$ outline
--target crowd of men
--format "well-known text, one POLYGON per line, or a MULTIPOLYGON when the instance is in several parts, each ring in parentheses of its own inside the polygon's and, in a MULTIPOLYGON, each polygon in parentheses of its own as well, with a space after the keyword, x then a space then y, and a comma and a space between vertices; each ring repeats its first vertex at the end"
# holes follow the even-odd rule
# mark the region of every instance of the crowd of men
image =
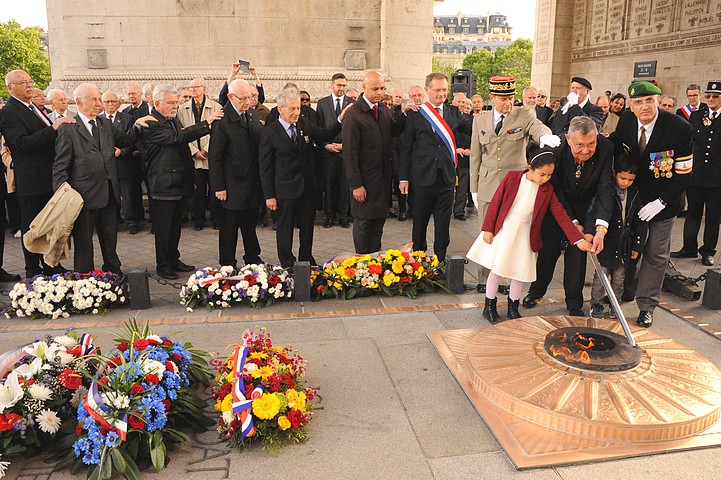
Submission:
MULTIPOLYGON (((363 78, 360 92, 352 92, 342 72, 330 77, 329 93, 312 108, 310 94, 289 83, 276 96, 277 108, 264 107, 265 91, 254 67, 255 83, 236 78, 240 67, 235 63, 217 101, 208 97, 203 77, 178 90, 169 85, 129 85, 124 110, 118 93, 83 84, 72 91, 72 111, 66 93, 54 88, 43 94, 24 70, 9 71, 5 79, 11 97, 0 113, 0 128, 7 156, 3 198, 17 204, 19 233, 25 234, 57 190, 67 182, 85 201, 73 222, 74 270, 85 273, 94 269, 92 236, 95 231, 102 251, 104 270, 122 272, 116 251, 118 223, 124 221, 130 234, 138 234, 146 220, 142 190, 147 192, 159 276, 170 279, 196 268, 181 261, 179 247, 183 217, 189 217, 197 231, 210 225, 219 231, 219 264, 237 267, 238 231, 243 240, 243 260, 246 264, 263 262, 255 226, 265 224, 268 211, 276 234, 278 261, 289 269, 297 261, 316 263, 312 253, 315 210, 324 211, 323 228, 352 228, 356 253, 379 252, 386 218, 413 219, 411 235, 415 249, 427 249, 426 235, 431 216, 434 220, 433 250, 443 262, 450 242, 450 221, 465 221, 468 206, 476 204, 481 223, 497 186, 509 171, 525 169, 528 154, 537 148, 551 149, 556 155, 555 191, 571 218, 600 253, 614 212, 613 159, 626 154, 639 165, 637 184, 643 204, 638 216, 648 224, 648 240, 639 258, 624 258, 627 288, 623 299, 637 298, 640 325, 651 326, 668 257, 702 257, 703 265, 713 265, 721 212, 721 156, 719 126, 721 83, 710 82, 704 92, 709 105, 701 102, 701 87, 691 84, 686 91, 690 102, 673 113, 677 101, 652 84, 638 81, 625 94, 608 92, 591 101, 592 82, 582 77, 572 77, 568 94, 550 106, 546 92, 530 86, 517 93, 514 77, 500 76, 489 79, 489 106, 480 95, 454 94, 449 102, 449 80, 443 73, 432 73, 419 85, 388 94, 383 76, 371 70, 363 78), (674 217, 683 210, 684 191, 688 202, 682 250, 670 253, 670 235, 674 217), (697 238, 704 209, 706 213, 703 245, 698 247, 697 238), (296 226, 301 233, 297 257, 292 246, 296 226), (391 198, 396 194, 398 213, 391 198)), ((546 292, 566 238, 550 216, 543 221, 543 245, 536 264, 537 276, 522 303, 532 309, 546 292)), ((587 255, 574 248, 564 250, 564 286, 569 314, 583 315, 583 291, 587 255)), ((65 270, 60 264, 49 264, 24 241, 25 277, 65 270)), ((0 268, 0 281, 20 279, 0 268)), ((479 267, 479 292, 483 292, 486 273, 479 267)), ((0 235, 0 267, 4 240, 0 235)))

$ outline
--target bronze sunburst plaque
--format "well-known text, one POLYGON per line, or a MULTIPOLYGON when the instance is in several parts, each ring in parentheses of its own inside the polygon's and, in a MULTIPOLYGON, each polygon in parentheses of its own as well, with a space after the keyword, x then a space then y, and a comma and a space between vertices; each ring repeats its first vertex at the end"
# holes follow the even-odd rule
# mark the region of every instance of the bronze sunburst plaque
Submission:
POLYGON ((641 352, 639 361, 630 362, 625 369, 607 371, 569 364, 549 352, 545 345, 547 334, 561 328, 597 329, 623 335, 620 324, 616 321, 563 316, 559 317, 529 317, 505 322, 486 328, 428 332, 429 338, 517 469, 586 462, 721 445, 721 371, 708 360, 688 347, 648 329, 635 328, 633 332, 641 352))

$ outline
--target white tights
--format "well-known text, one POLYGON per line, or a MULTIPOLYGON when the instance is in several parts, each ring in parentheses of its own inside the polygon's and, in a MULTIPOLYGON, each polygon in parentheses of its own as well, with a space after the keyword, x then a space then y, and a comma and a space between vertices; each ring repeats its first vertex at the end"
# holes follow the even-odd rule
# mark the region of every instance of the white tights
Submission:
MULTIPOLYGON (((502 278, 493 272, 489 272, 486 283, 486 291, 485 296, 490 299, 496 298, 501 279, 502 278)), ((519 300, 522 292, 524 283, 520 281, 511 279, 509 297, 512 301, 519 300)))

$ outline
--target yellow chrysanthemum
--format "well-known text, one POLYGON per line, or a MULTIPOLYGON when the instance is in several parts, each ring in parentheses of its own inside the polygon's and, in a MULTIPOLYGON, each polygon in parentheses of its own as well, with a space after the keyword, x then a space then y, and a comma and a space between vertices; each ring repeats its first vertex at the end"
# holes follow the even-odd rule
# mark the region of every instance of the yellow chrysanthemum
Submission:
POLYGON ((226 380, 228 383, 232 383, 234 380, 234 372, 230 371, 226 376, 226 380))
POLYGON ((426 255, 425 251, 421 250, 415 250, 417 251, 413 251, 412 254, 415 258, 416 257, 424 258, 426 255))
POLYGON ((221 400, 217 400, 214 406, 214 409, 219 412, 221 411, 222 406, 222 402, 221 400))
POLYGON ((422 266, 418 268, 418 270, 413 274, 417 277, 416 278, 420 279, 423 275, 424 277, 425 272, 424 268, 422 266))
POLYGON ((337 281, 333 283, 334 288, 338 289, 342 289, 343 288, 343 284, 341 282, 337 281))
POLYGON ((392 268, 393 272, 397 274, 403 272, 403 268, 405 261, 402 257, 392 262, 392 268))
POLYGON ((268 354, 265 352, 251 352, 248 356, 249 359, 264 359, 268 358, 268 354))
POLYGON ((307 407, 306 400, 306 396, 304 392, 299 392, 298 395, 297 399, 296 399, 294 408, 298 410, 302 413, 305 413, 307 407))
POLYGON ((232 408, 232 404, 233 400, 231 394, 227 394, 224 398, 221 403, 221 407, 220 410, 221 412, 230 411, 232 408))
POLYGON ((383 277, 383 279, 384 285, 387 286, 387 287, 391 285, 394 281, 395 276, 392 274, 388 274, 383 277))
POLYGON ((271 419, 279 413, 280 405, 280 400, 273 394, 264 393, 261 397, 253 401, 252 406, 253 414, 261 419, 271 419))
POLYGON ((289 408, 293 408, 295 404, 296 400, 297 401, 299 392, 293 389, 288 389, 285 393, 285 395, 287 399, 289 408))
POLYGON ((278 418, 278 426, 282 431, 286 430, 291 427, 291 423, 289 419, 284 415, 283 415, 278 418))
POLYGON ((439 265, 439 261, 436 255, 434 255, 431 264, 432 267, 437 267, 439 265))
POLYGON ((256 379, 260 378, 264 381, 268 379, 274 372, 273 368, 267 365, 254 370, 251 374, 252 378, 256 379))

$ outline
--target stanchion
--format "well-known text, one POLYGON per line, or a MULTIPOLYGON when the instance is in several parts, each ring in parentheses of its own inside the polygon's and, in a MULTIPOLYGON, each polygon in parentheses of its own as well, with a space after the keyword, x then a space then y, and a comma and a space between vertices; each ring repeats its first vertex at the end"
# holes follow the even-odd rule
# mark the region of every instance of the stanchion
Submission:
POLYGON ((150 299, 148 279, 148 272, 146 268, 129 270, 127 274, 129 289, 130 308, 135 309, 148 309, 150 306, 150 299))
POLYGON ((702 305, 707 308, 715 310, 721 309, 721 269, 715 268, 717 269, 708 269, 704 288, 703 292, 702 305))
POLYGON ((460 256, 451 256, 446 258, 446 267, 445 274, 449 289, 454 293, 460 294, 464 292, 464 281, 465 259, 460 256))
POLYGON ((306 261, 299 262, 296 262, 293 267, 294 285, 294 291, 293 293, 295 301, 310 301, 310 263, 306 261))

